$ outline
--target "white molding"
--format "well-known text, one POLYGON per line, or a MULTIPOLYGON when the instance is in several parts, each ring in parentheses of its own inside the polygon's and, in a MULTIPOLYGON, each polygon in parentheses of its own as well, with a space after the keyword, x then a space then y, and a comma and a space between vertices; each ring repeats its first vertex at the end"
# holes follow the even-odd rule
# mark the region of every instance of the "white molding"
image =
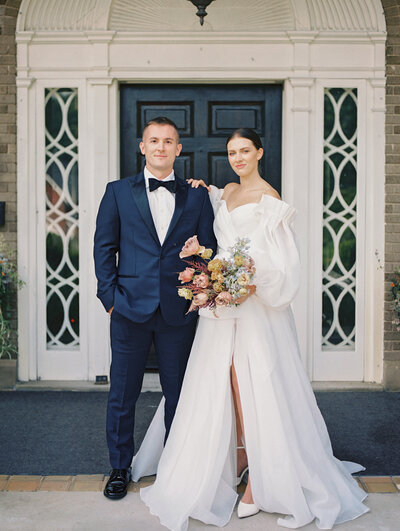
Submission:
MULTIPOLYGON (((342 352, 333 349, 321 351, 321 324, 322 302, 320 287, 322 283, 322 231, 318 229, 314 235, 313 261, 314 291, 313 307, 315 312, 314 317, 314 336, 313 345, 314 357, 313 380, 329 380, 380 381, 376 368, 383 358, 383 342, 377 350, 374 348, 379 345, 379 330, 383 315, 377 300, 371 294, 377 287, 377 280, 372 291, 368 280, 371 275, 366 249, 371 249, 376 241, 374 232, 380 234, 384 227, 382 216, 366 216, 367 205, 375 201, 374 195, 367 194, 368 182, 372 180, 376 187, 378 208, 384 210, 382 201, 384 190, 384 176, 382 164, 378 174, 371 175, 370 168, 374 158, 375 151, 367 137, 374 117, 372 107, 368 102, 366 81, 326 79, 317 82, 316 117, 314 125, 316 132, 314 162, 314 183, 312 200, 315 206, 312 215, 311 226, 320 227, 322 216, 322 205, 323 183, 321 178, 323 161, 323 114, 324 88, 334 87, 357 88, 358 94, 357 205, 357 248, 356 326, 357 332, 355 350, 342 352), (375 330, 375 335, 368 330, 369 325, 375 330), (378 225, 374 231, 374 224, 378 225)), ((383 134, 379 142, 384 150, 383 134)), ((383 292, 381 303, 383 305, 383 292)))
POLYGON ((287 31, 253 32, 214 32, 210 34, 195 34, 186 31, 149 33, 145 32, 119 31, 90 32, 86 31, 61 31, 16 31, 16 43, 32 43, 39 44, 53 42, 69 44, 74 43, 80 44, 84 43, 95 44, 93 43, 140 44, 198 44, 202 43, 209 44, 218 44, 223 42, 227 44, 280 43, 284 42, 316 44, 329 44, 342 43, 347 44, 386 43, 386 32, 368 32, 364 31, 350 32, 331 32, 311 31, 307 32, 287 31))
POLYGON ((284 198, 288 201, 297 209, 296 230, 299 242, 302 269, 300 289, 293 304, 301 355, 310 377, 311 377, 310 366, 312 362, 312 353, 308 336, 309 320, 309 312, 305 312, 303 308, 312 308, 310 301, 310 277, 309 273, 310 255, 309 239, 310 235, 309 224, 309 213, 311 205, 309 198, 311 193, 309 176, 311 159, 309 155, 312 148, 311 141, 312 135, 310 118, 311 98, 314 83, 314 79, 300 78, 286 80, 285 87, 284 138, 288 145, 283 152, 289 159, 283 185, 284 198))
POLYGON ((17 191, 18 199, 17 203, 18 267, 19 276, 26 283, 18 293, 18 380, 27 381, 31 378, 36 380, 36 333, 37 329, 36 316, 35 288, 36 262, 36 240, 35 235, 36 213, 30 197, 35 196, 35 183, 31 178, 31 169, 34 165, 34 150, 29 149, 34 135, 32 131, 32 108, 35 109, 34 92, 31 88, 32 83, 21 83, 17 88, 18 111, 17 116, 17 191))
POLYGON ((315 8, 315 0, 248 0, 245 5, 239 0, 221 0, 209 6, 204 26, 199 25, 193 7, 185 0, 169 0, 168 5, 161 5, 158 0, 114 0, 61 0, 49 2, 45 0, 23 0, 17 23, 17 31, 37 29, 48 30, 106 30, 111 28, 121 30, 140 30, 144 27, 149 33, 167 26, 173 32, 183 27, 190 28, 193 33, 200 34, 212 33, 220 29, 237 31, 244 26, 254 30, 260 27, 271 29, 276 28, 304 31, 311 30, 342 31, 352 31, 363 30, 373 32, 386 30, 382 6, 380 0, 347 0, 343 3, 339 0, 317 0, 318 9, 315 8), (255 19, 247 15, 256 12, 255 19))
POLYGON ((380 80, 371 79, 367 84, 367 108, 371 109, 372 113, 366 133, 367 152, 365 169, 366 167, 366 232, 367 236, 365 246, 365 292, 366 306, 364 327, 365 331, 365 381, 381 382, 383 377, 383 355, 384 305, 384 274, 383 265, 385 232, 384 228, 385 210, 385 192, 384 188, 385 174, 385 144, 381 141, 385 136, 385 83, 380 80), (378 261, 378 256, 382 261, 382 266, 378 261))
MULTIPOLYGON (((77 86, 79 90, 79 165, 80 183, 85 180, 85 190, 80 186, 80 217, 85 226, 80 235, 80 246, 86 240, 86 248, 80 247, 81 275, 81 324, 87 334, 81 342, 83 355, 75 365, 73 377, 93 379, 98 374, 107 374, 110 358, 107 316, 95 296, 96 282, 93 271, 92 242, 98 205, 107 182, 119 178, 119 82, 146 83, 213 83, 224 84, 247 83, 283 83, 282 196, 299 210, 296 226, 300 238, 303 267, 303 284, 294 305, 302 356, 311 378, 314 368, 316 322, 321 296, 317 282, 320 240, 314 229, 320 223, 319 210, 321 202, 321 86, 363 86, 366 93, 363 107, 365 114, 367 161, 364 165, 366 178, 366 209, 374 214, 367 218, 365 252, 368 259, 372 250, 382 248, 384 229, 384 149, 385 25, 378 16, 377 30, 333 31, 312 28, 309 15, 304 11, 312 0, 291 0, 296 17, 296 29, 267 32, 238 32, 198 31, 156 32, 110 31, 104 12, 100 28, 58 31, 23 31, 27 6, 34 4, 29 0, 23 0, 16 38, 18 47, 17 87, 18 93, 18 245, 20 274, 28 283, 19 294, 19 379, 37 379, 37 334, 41 329, 37 283, 38 245, 37 235, 43 224, 41 216, 37 225, 37 208, 42 199, 41 167, 44 161, 41 143, 43 112, 40 101, 45 86, 77 86)), ((382 335, 383 273, 366 259, 365 285, 374 287, 365 292, 365 380, 382 381, 383 342, 382 335)), ((334 355, 326 357, 326 368, 332 362, 332 379, 336 378, 334 355)), ((378 0, 367 0, 365 4, 380 9, 378 0)), ((111 0, 93 0, 103 7, 111 0)), ((350 362, 346 380, 354 368, 350 362)), ((338 0, 328 0, 331 6, 338 0)), ((34 0, 42 6, 43 0, 34 0)))

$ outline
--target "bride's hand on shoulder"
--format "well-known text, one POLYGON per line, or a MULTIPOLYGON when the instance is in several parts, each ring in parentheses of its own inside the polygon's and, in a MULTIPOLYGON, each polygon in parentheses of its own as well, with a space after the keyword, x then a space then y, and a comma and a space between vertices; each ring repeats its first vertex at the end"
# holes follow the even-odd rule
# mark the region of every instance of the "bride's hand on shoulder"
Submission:
POLYGON ((198 179, 187 179, 188 184, 192 184, 190 185, 194 188, 199 188, 197 187, 201 186, 205 188, 210 192, 210 188, 202 179, 196 180, 198 179))

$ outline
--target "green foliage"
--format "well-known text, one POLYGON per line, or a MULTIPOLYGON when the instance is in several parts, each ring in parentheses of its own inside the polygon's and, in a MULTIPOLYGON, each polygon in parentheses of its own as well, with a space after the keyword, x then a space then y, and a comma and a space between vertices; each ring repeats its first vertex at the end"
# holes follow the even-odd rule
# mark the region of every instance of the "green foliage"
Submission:
POLYGON ((391 291, 393 296, 394 302, 394 310, 396 317, 393 322, 396 326, 396 330, 400 332, 400 269, 395 271, 395 275, 392 281, 391 287, 391 291))
POLYGON ((9 320, 11 315, 11 306, 12 300, 15 295, 16 291, 22 287, 24 283, 19 277, 15 260, 15 254, 9 248, 0 234, 0 358, 4 356, 10 358, 18 352, 11 336, 11 332, 9 324, 9 320))
POLYGON ((11 359, 17 355, 17 349, 14 341, 11 336, 11 332, 8 321, 7 322, 0 313, 0 358, 5 357, 3 358, 9 357, 7 358, 11 359))

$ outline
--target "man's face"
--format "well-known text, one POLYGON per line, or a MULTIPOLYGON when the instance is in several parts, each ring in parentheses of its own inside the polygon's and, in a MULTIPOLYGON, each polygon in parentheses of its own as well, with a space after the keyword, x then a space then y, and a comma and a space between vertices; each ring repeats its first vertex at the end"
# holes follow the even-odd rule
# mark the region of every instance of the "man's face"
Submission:
POLYGON ((165 177, 171 173, 175 159, 180 153, 183 147, 179 142, 175 128, 167 124, 163 125, 157 124, 151 124, 145 129, 140 147, 142 153, 146 158, 146 166, 156 177, 161 178, 165 177))

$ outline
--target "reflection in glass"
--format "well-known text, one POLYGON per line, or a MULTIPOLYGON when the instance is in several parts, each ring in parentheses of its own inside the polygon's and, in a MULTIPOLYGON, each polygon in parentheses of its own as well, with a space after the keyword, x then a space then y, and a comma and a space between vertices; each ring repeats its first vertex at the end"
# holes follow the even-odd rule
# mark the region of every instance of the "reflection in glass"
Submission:
POLYGON ((355 330, 356 314, 355 302, 356 286, 356 204, 357 174, 357 89, 330 88, 325 90, 324 109, 324 161, 323 218, 323 250, 322 309, 322 349, 354 350, 356 329, 355 330))
POLYGON ((78 200, 78 97, 76 88, 45 89, 46 166, 46 256, 47 312, 47 349, 76 349, 79 344, 79 236, 78 225, 79 219, 78 200))

